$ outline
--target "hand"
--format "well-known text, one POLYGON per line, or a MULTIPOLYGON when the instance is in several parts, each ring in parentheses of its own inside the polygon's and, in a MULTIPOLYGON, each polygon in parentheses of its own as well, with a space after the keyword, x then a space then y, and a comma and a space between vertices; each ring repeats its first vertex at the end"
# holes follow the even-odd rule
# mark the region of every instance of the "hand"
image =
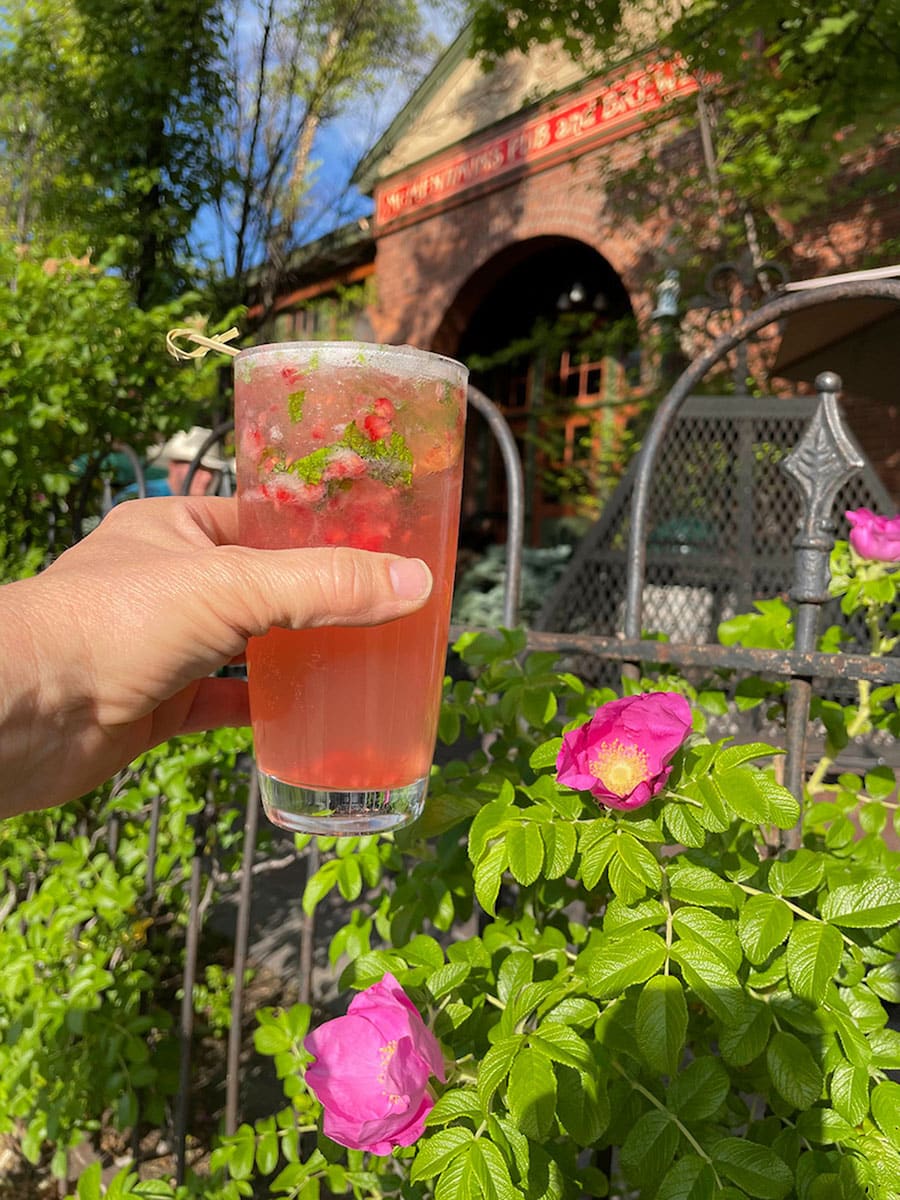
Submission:
POLYGON ((244 653, 248 639, 276 626, 296 629, 326 625, 369 625, 390 621, 420 608, 431 591, 431 574, 421 561, 342 548, 264 551, 237 546, 237 501, 223 498, 183 497, 129 502, 114 509, 96 530, 37 577, 0 587, 0 815, 58 804, 81 795, 106 780, 142 752, 177 734, 250 723, 245 681, 209 676, 244 653))

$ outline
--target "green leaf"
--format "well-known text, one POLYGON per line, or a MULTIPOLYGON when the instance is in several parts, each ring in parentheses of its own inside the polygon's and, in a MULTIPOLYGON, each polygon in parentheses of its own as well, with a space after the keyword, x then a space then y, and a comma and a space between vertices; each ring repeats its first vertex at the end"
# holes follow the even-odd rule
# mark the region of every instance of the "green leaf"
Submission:
POLYGON ((858 1126, 869 1112, 869 1072, 867 1068, 856 1066, 850 1063, 840 1063, 833 1072, 830 1085, 831 1102, 835 1110, 852 1126, 858 1126))
POLYGON ((663 809, 663 816, 667 829, 675 842, 686 847, 699 848, 705 844, 707 832, 696 817, 690 806, 673 801, 669 801, 663 809))
POLYGON ((629 1178, 639 1182, 650 1182, 661 1176, 671 1162, 678 1145, 680 1135, 669 1114, 655 1109, 643 1114, 631 1128, 621 1148, 620 1155, 622 1164, 629 1178))
POLYGON ((767 1048, 766 1060, 770 1076, 777 1091, 792 1106, 801 1110, 811 1107, 821 1096, 823 1083, 822 1073, 806 1045, 795 1035, 779 1030, 773 1036, 767 1048))
POLYGON ((610 1121, 610 1105, 604 1085, 591 1074, 558 1064, 555 1068, 558 1083, 557 1114, 561 1125, 577 1144, 583 1147, 593 1146, 605 1131, 610 1121))
POLYGON ((651 1069, 669 1075, 676 1073, 683 1052, 688 1022, 687 1007, 681 982, 676 976, 655 975, 646 982, 639 998, 635 1026, 637 1043, 643 1057, 651 1069))
POLYGON ((485 852, 476 865, 474 871, 474 881, 476 898, 486 913, 493 914, 504 872, 508 862, 508 845, 506 839, 501 839, 485 852))
POLYGON ((655 1200, 714 1200, 716 1194, 715 1177, 712 1167, 694 1154, 689 1154, 677 1160, 664 1177, 656 1193, 655 1200))
POLYGON ((900 1084, 890 1081, 880 1082, 873 1090, 871 1097, 871 1108, 873 1117, 884 1135, 896 1149, 900 1150, 900 1084))
POLYGON ((698 943, 681 939, 672 947, 671 955, 680 965, 685 981, 710 1011, 716 1015, 726 1026, 731 1026, 741 1013, 745 995, 736 974, 727 967, 721 957, 711 952, 698 943))
POLYGON ((464 963, 448 963, 434 971, 427 977, 427 986, 433 998, 438 999, 460 985, 469 976, 471 969, 470 964, 464 963))
POLYGON ((541 832, 545 847, 545 856, 544 873, 547 879, 556 879, 565 875, 571 865, 575 855, 577 846, 577 834, 573 824, 558 820, 541 826, 541 832))
POLYGON ((671 1081, 667 1096, 670 1106, 683 1121, 692 1122, 708 1120, 716 1114, 725 1100, 730 1089, 730 1078, 717 1058, 708 1055, 693 1060, 671 1081))
POLYGON ((771 864, 768 880, 771 890, 778 895, 793 897, 805 895, 817 888, 823 879, 825 862, 824 855, 802 848, 771 864))
POLYGON ((78 1200, 101 1200, 101 1165, 99 1161, 95 1161, 86 1168, 79 1176, 76 1189, 78 1200))
POLYGON ((629 833, 620 833, 618 837, 618 852, 623 862, 634 876, 651 888, 658 889, 661 881, 661 870, 658 862, 652 853, 643 843, 629 833))
POLYGON ((471 1148, 471 1160, 472 1169, 479 1183, 484 1200, 515 1200, 520 1194, 513 1186, 507 1162, 498 1147, 486 1138, 479 1138, 471 1148))
POLYGON ((509 831, 506 841, 509 859, 509 869, 518 883, 527 886, 534 882, 540 875, 544 860, 544 845, 540 830, 534 823, 522 822, 509 831))
POLYGON ((706 867, 684 863, 675 863, 668 868, 671 896, 684 902, 713 907, 737 908, 740 902, 735 888, 706 867))
POLYGON ((795 924, 789 938, 786 956, 789 981, 796 995, 815 1004, 820 1004, 824 1001, 828 988, 837 972, 843 953, 842 937, 836 928, 817 922, 800 920, 795 924))
POLYGON ((555 1075, 549 1059, 527 1046, 518 1052, 510 1072, 507 1093, 507 1106, 518 1128, 528 1137, 541 1141, 549 1136, 555 1121, 557 1095, 555 1075))
POLYGON ((734 1018, 721 1031, 719 1037, 719 1046, 724 1060, 732 1066, 745 1066, 758 1057, 765 1048, 772 1022, 771 1010, 767 1004, 752 997, 745 996, 739 1006, 734 1018))
POLYGON ((588 975, 588 987, 591 994, 601 999, 608 999, 621 994, 628 986, 643 982, 656 973, 665 961, 667 952, 665 943, 657 934, 647 931, 641 931, 622 939, 610 938, 591 957, 588 975))
POLYGON ((616 852, 616 840, 612 835, 614 825, 607 819, 597 820, 581 823, 579 830, 579 849, 581 860, 580 874, 585 887, 590 890, 596 887, 608 864, 616 852))
POLYGON ((438 1098, 426 1119, 426 1127, 445 1125, 455 1120, 470 1119, 476 1122, 480 1121, 483 1114, 482 1106, 477 1091, 471 1087, 451 1088, 438 1098))
POLYGON ((681 938, 693 941, 705 947, 722 960, 731 971, 738 971, 743 961, 743 955, 741 946, 735 933, 734 919, 727 921, 707 910, 689 906, 677 909, 673 917, 673 927, 681 938))
POLYGON ((717 1171, 757 1200, 784 1200, 793 1188, 793 1174, 782 1159, 769 1147, 733 1137, 726 1137, 714 1145, 711 1154, 713 1165, 717 1171))
POLYGON ((522 1036, 516 1035, 495 1043, 486 1053, 479 1066, 477 1084, 478 1092, 484 1111, 489 1111, 494 1093, 508 1074, 522 1045, 522 1036))
POLYGON ((748 762, 783 754, 783 750, 766 743, 756 742, 741 744, 727 747, 715 758, 713 768, 716 774, 723 774, 748 762))
POLYGON ((794 825, 799 817, 799 805, 790 792, 757 769, 745 767, 736 769, 716 776, 727 805, 741 818, 755 824, 773 824, 781 828, 788 828, 794 825))
POLYGON ((468 1151, 474 1140, 473 1130, 460 1126, 455 1126, 442 1130, 418 1143, 416 1156, 410 1174, 411 1182, 430 1178, 442 1172, 458 1156, 468 1151))
POLYGON ((796 1123, 796 1131, 800 1136, 808 1141, 825 1145, 833 1143, 845 1143, 853 1138, 854 1130, 844 1118, 834 1110, 817 1105, 800 1113, 796 1123))
POLYGON ((900 921, 900 881, 887 876, 867 880, 861 883, 837 887, 826 896, 821 906, 821 914, 824 919, 838 926, 850 928, 883 928, 900 921))
POLYGON ((751 896, 740 912, 738 924, 738 935, 747 957, 752 964, 759 965, 765 961, 776 947, 784 941, 792 928, 793 920, 791 911, 783 901, 774 896, 763 894, 751 896))
POLYGON ((893 769, 887 765, 874 768, 865 774, 864 785, 865 791, 872 799, 885 800, 894 792, 897 786, 897 780, 893 769))
POLYGON ((890 1004, 900 1004, 900 959, 896 958, 890 962, 874 968, 866 975, 866 985, 880 998, 890 1004))
POLYGON ((595 1065, 591 1051, 585 1040, 567 1025, 544 1021, 530 1038, 532 1046, 553 1061, 580 1070, 592 1071, 595 1065))
POLYGON ((562 743, 562 737, 552 739, 541 744, 534 750, 529 759, 529 765, 536 771, 549 766, 555 766, 562 743))

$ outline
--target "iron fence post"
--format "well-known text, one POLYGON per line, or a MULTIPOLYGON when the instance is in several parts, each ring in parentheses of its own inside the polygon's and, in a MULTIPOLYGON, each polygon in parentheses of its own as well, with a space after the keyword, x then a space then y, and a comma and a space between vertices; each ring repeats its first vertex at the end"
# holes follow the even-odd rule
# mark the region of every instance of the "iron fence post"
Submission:
POLYGON ((240 1090, 240 1058, 242 1039, 242 1020, 244 989, 244 979, 248 954, 254 864, 260 802, 258 774, 254 766, 251 771, 247 797, 237 919, 236 923, 231 1012, 227 1047, 225 1133, 230 1135, 236 1132, 238 1125, 240 1090))
MULTIPOLYGON (((865 465, 842 425, 838 402, 842 382, 834 372, 823 372, 815 379, 820 405, 798 444, 783 462, 782 468, 799 487, 801 508, 797 533, 794 539, 794 574, 791 597, 795 604, 795 649, 803 654, 815 650, 822 606, 829 598, 830 556, 835 534, 831 513, 838 491, 865 465)), ((801 804, 801 823, 804 791, 812 676, 793 675, 789 684, 787 712, 785 783, 801 804)), ((785 844, 793 849, 801 844, 801 827, 800 823, 786 835, 785 844)))

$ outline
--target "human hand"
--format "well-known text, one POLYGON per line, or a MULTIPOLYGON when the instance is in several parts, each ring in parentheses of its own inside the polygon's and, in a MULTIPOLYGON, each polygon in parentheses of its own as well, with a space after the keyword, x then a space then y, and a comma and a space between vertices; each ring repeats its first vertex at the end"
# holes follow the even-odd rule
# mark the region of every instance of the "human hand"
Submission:
POLYGON ((369 625, 390 621, 420 608, 431 592, 431 574, 421 561, 351 549, 258 550, 237 546, 237 503, 226 498, 176 497, 129 502, 114 509, 92 533, 39 576, 0 588, 0 815, 55 805, 84 794, 148 749, 175 735, 250 722, 245 680, 210 677, 213 672, 243 655, 248 639, 276 626, 296 629, 326 625, 369 625))

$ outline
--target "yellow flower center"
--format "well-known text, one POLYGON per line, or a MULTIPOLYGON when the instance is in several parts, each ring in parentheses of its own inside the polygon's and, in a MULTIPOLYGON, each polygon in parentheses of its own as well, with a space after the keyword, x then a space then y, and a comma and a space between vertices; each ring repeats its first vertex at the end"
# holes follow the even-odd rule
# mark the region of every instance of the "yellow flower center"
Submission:
MULTIPOLYGON (((378 1080, 381 1084, 385 1084, 389 1065, 397 1049, 397 1040, 391 1040, 383 1046, 379 1048, 379 1053, 381 1061, 378 1080)), ((382 1094, 388 1098, 392 1105, 400 1104, 401 1098, 397 1093, 389 1093, 385 1087, 382 1087, 382 1094)))
POLYGON ((642 748, 634 744, 624 744, 617 739, 613 741, 601 743, 589 766, 590 773, 611 793, 619 797, 626 797, 641 783, 650 779, 647 754, 642 748))

